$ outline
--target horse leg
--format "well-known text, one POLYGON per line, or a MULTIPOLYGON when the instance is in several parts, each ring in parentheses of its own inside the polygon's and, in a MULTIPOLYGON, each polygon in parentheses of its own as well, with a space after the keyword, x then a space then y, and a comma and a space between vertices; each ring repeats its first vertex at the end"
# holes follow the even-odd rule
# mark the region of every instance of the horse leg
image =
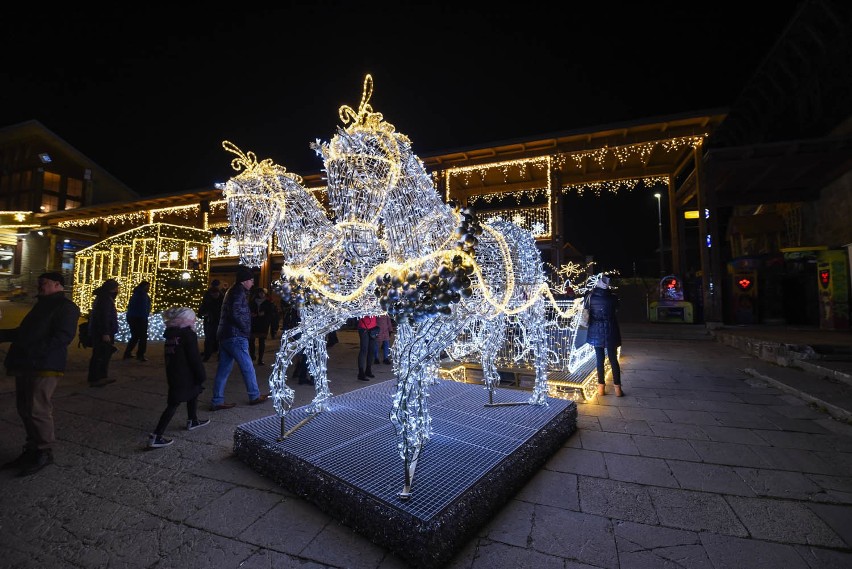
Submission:
POLYGON ((307 359, 308 370, 314 381, 316 392, 310 408, 312 413, 316 413, 328 410, 331 394, 328 385, 327 367, 328 353, 325 334, 315 335, 310 342, 311 349, 306 351, 305 355, 307 359))
POLYGON ((494 404, 494 393, 500 382, 500 376, 497 370, 496 363, 496 358, 500 348, 504 340, 506 331, 506 316, 503 314, 498 314, 491 322, 482 323, 488 331, 485 335, 481 347, 481 363, 484 385, 488 392, 488 405, 494 404))
POLYGON ((525 311, 524 315, 527 321, 525 327, 529 336, 528 340, 532 349, 535 371, 535 382, 532 395, 529 400, 529 404, 546 405, 549 390, 548 383, 548 353, 545 308, 544 298, 540 297, 525 311))
POLYGON ((282 332, 282 344, 276 356, 269 381, 271 395, 273 402, 273 406, 280 419, 281 432, 279 440, 285 438, 285 416, 293 406, 295 391, 287 385, 287 370, 292 360, 303 348, 299 339, 293 338, 295 329, 282 332))

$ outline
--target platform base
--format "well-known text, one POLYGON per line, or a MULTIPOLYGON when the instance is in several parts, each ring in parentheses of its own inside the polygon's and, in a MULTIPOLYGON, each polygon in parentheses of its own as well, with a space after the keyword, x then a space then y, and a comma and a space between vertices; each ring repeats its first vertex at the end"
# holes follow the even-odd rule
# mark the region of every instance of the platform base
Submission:
MULTIPOLYGON (((397 438, 389 419, 395 382, 387 381, 331 398, 331 409, 316 416, 282 441, 280 418, 272 416, 240 425, 235 432, 235 454, 255 470, 315 504, 330 515, 415 566, 428 569, 443 565, 513 496, 576 429, 577 409, 575 402, 551 398, 546 406, 522 405, 486 406, 489 397, 484 387, 440 379, 428 391, 433 434, 420 455, 408 499, 399 498, 404 486, 404 466, 397 450, 397 438)), ((530 392, 507 389, 496 391, 495 402, 525 402, 530 392)), ((309 416, 305 407, 292 410, 286 417, 287 430, 309 416)))

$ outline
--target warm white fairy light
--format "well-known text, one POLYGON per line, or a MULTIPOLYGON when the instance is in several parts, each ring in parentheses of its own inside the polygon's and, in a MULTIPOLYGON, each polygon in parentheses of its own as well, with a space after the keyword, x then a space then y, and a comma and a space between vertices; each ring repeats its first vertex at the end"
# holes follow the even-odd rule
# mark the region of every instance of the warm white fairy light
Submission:
POLYGON ((592 192, 598 197, 604 192, 616 194, 620 191, 631 191, 637 187, 640 183, 647 187, 651 187, 658 184, 668 184, 669 176, 646 176, 648 177, 617 179, 593 182, 586 182, 564 185, 561 190, 563 194, 573 191, 581 195, 587 190, 592 192))
MULTIPOLYGON (((398 321, 393 363, 397 384, 390 417, 398 435, 398 450, 406 465, 406 487, 421 449, 432 433, 427 390, 437 377, 441 353, 457 342, 465 329, 476 330, 479 340, 467 348, 479 355, 490 401, 500 380, 494 361, 504 340, 506 323, 511 316, 524 324, 524 352, 534 364, 536 378, 529 404, 546 405, 548 393, 545 300, 549 292, 535 240, 529 230, 504 221, 481 225, 473 211, 444 202, 409 141, 369 105, 373 79, 367 75, 359 108, 341 107, 340 117, 345 126, 327 143, 316 142, 311 146, 322 157, 328 181, 327 197, 334 223, 314 196, 282 168, 225 145, 239 156, 236 165, 247 170, 226 184, 229 220, 244 253, 245 245, 268 244, 274 230, 287 257, 273 286, 284 301, 300 305, 302 320, 297 331, 286 332, 269 381, 276 410, 283 420, 293 401, 293 391, 286 386, 286 370, 294 355, 304 349, 317 391, 311 406, 314 412, 327 410, 329 394, 325 362, 325 334, 340 327, 348 318, 386 312, 398 321)), ((551 168, 549 157, 523 161, 523 167, 551 168)), ((549 218, 534 220, 541 228, 549 226, 549 218)), ((249 260, 260 261, 258 249, 249 260)))
POLYGON ((93 293, 108 277, 117 280, 120 284, 116 305, 120 312, 124 310, 135 286, 144 279, 150 283, 149 294, 152 300, 152 312, 158 312, 171 306, 198 306, 207 287, 209 271, 209 244, 211 236, 209 231, 170 224, 156 223, 135 228, 118 234, 96 244, 78 251, 75 256, 73 299, 84 314, 90 311, 93 300, 93 293))

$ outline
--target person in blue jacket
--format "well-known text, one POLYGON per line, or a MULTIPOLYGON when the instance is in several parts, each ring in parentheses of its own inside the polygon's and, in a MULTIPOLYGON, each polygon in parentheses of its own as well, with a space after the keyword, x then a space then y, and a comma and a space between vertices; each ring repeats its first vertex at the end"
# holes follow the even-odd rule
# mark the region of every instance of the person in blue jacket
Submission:
POLYGON ((138 345, 136 357, 139 361, 148 361, 145 355, 147 348, 149 318, 152 306, 152 302, 149 292, 150 283, 143 279, 133 290, 127 308, 125 317, 131 334, 124 353, 123 359, 131 359, 133 355, 133 349, 138 345))
POLYGON ((268 399, 269 395, 260 393, 252 360, 249 351, 249 339, 251 335, 251 316, 248 299, 248 291, 254 286, 254 274, 248 267, 238 266, 235 285, 229 288, 225 295, 217 335, 219 346, 219 360, 214 383, 211 410, 215 411, 233 408, 237 404, 225 401, 224 389, 235 361, 240 369, 249 399, 249 404, 254 405, 262 403, 268 399))
POLYGON ((589 308, 589 321, 587 343, 595 348, 598 385, 598 395, 605 395, 605 356, 609 360, 614 388, 616 397, 620 397, 624 395, 621 385, 621 372, 618 360, 618 349, 621 345, 621 335, 617 315, 619 300, 610 287, 610 278, 602 274, 598 274, 595 286, 589 294, 588 302, 589 308))

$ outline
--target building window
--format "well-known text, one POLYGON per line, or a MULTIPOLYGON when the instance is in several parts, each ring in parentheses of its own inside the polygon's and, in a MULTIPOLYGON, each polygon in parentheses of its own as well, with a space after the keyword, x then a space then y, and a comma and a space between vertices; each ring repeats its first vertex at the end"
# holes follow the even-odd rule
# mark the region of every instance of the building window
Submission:
POLYGON ((58 210, 59 200, 58 196, 45 193, 42 196, 40 211, 43 212, 52 212, 58 210))
MULTIPOLYGON (((66 183, 66 195, 70 198, 82 198, 83 194, 83 181, 78 179, 72 178, 67 178, 66 183)), ((67 206, 66 209, 70 209, 67 206)))
POLYGON ((60 189, 61 178, 60 175, 50 172, 44 172, 43 183, 43 189, 59 193, 60 189))
POLYGON ((0 274, 12 272, 14 259, 14 252, 15 248, 14 245, 4 244, 0 244, 0 274))
POLYGON ((68 210, 77 208, 81 206, 82 205, 80 201, 75 200, 71 199, 66 199, 65 204, 65 210, 68 210))

